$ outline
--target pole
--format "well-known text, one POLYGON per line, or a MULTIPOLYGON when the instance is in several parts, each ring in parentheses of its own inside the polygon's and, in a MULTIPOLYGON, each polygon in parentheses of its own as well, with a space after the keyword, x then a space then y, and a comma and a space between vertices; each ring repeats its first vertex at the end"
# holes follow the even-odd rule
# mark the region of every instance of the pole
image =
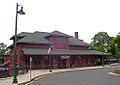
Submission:
POLYGON ((52 68, 51 61, 51 51, 50 53, 50 72, 52 72, 52 68))
POLYGON ((16 50, 17 42, 16 44, 17 36, 17 15, 18 7, 18 3, 16 3, 16 14, 15 27, 15 40, 14 47, 15 45, 14 58, 14 76, 13 83, 18 83, 17 78, 17 57, 16 50))
POLYGON ((30 57, 30 80, 31 78, 31 69, 32 57, 30 57))
POLYGON ((102 63, 104 69, 104 51, 102 51, 103 56, 102 57, 102 63))
POLYGON ((102 59, 103 63, 103 69, 104 67, 104 55, 102 59))
POLYGON ((109 66, 111 64, 110 57, 109 55, 109 66))

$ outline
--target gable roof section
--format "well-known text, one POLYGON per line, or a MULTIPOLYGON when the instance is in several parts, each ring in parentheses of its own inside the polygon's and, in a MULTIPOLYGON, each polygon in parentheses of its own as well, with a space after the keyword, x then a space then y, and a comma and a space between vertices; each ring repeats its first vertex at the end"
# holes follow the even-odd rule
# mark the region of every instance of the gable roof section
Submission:
MULTIPOLYGON (((32 34, 33 33, 24 32, 22 32, 18 34, 17 37, 24 37, 32 34)), ((11 40, 15 37, 13 36, 9 39, 11 40)))
POLYGON ((69 39, 69 45, 76 45, 87 46, 91 46, 89 44, 84 42, 84 41, 77 38, 72 37, 70 38, 69 39))
POLYGON ((35 32, 29 35, 26 35, 26 36, 17 42, 21 43, 19 42, 30 43, 46 43, 47 44, 51 42, 47 39, 43 37, 45 37, 45 36, 49 35, 49 33, 41 32, 35 32))
POLYGON ((54 36, 58 36, 69 37, 67 38, 71 37, 71 36, 58 31, 54 31, 52 32, 47 36, 45 37, 54 36))

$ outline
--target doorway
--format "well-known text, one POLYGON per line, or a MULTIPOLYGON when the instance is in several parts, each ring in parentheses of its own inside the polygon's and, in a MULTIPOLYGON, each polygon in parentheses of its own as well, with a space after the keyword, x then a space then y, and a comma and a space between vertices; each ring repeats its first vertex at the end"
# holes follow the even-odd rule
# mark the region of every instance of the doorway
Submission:
POLYGON ((41 56, 36 56, 34 59, 34 68, 37 69, 41 69, 41 58, 42 60, 41 56))
POLYGON ((57 63, 58 65, 57 64, 59 70, 61 67, 61 59, 59 58, 56 60, 59 62, 57 63))
POLYGON ((66 59, 64 59, 62 60, 63 66, 63 68, 66 68, 66 59))

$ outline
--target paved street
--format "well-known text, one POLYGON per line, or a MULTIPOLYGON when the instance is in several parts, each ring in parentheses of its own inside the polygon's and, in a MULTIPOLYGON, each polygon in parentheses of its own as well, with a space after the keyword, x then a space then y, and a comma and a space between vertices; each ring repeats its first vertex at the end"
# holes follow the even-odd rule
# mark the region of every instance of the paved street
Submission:
POLYGON ((110 72, 116 69, 120 69, 120 66, 114 66, 114 67, 102 69, 90 70, 81 71, 69 72, 62 73, 49 75, 45 77, 41 78, 30 84, 27 85, 120 85, 120 76, 112 76, 107 73, 110 72))

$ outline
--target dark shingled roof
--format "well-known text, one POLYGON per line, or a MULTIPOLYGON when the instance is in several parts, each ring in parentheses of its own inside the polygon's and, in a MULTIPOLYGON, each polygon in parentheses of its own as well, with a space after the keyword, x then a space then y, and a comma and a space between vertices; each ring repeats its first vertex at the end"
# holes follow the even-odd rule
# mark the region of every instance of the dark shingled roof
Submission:
POLYGON ((78 45, 87 46, 91 46, 87 43, 86 43, 81 40, 77 38, 72 37, 70 38, 69 39, 69 45, 78 45))
MULTIPOLYGON (((99 51, 93 50, 76 50, 62 49, 53 49, 52 51, 52 55, 109 55, 109 53, 104 53, 99 51)), ((50 55, 48 53, 48 49, 34 48, 22 48, 22 49, 24 53, 24 54, 29 55, 50 55)))
POLYGON ((52 35, 57 36, 62 36, 70 38, 69 39, 69 45, 76 45, 89 46, 89 44, 84 42, 84 41, 71 36, 58 31, 54 31, 50 33, 46 32, 41 32, 35 31, 37 32, 31 33, 23 32, 17 35, 19 37, 20 37, 22 38, 18 41, 16 42, 21 43, 37 43, 41 44, 39 43, 46 44, 50 44, 50 42, 47 37, 50 36, 54 36, 52 35))
POLYGON ((29 43, 46 43, 46 44, 51 42, 46 38, 44 38, 45 36, 49 35, 49 33, 41 32, 35 32, 27 35, 24 35, 26 36, 18 41, 18 42, 22 42, 26 43, 24 42, 29 43))
MULTIPOLYGON (((23 32, 21 33, 20 33, 16 36, 19 37, 23 37, 31 35, 33 33, 23 32)), ((11 40, 15 37, 13 36, 9 39, 11 40)))
POLYGON ((71 36, 58 31, 55 31, 51 32, 51 35, 62 36, 67 37, 71 37, 71 36))

